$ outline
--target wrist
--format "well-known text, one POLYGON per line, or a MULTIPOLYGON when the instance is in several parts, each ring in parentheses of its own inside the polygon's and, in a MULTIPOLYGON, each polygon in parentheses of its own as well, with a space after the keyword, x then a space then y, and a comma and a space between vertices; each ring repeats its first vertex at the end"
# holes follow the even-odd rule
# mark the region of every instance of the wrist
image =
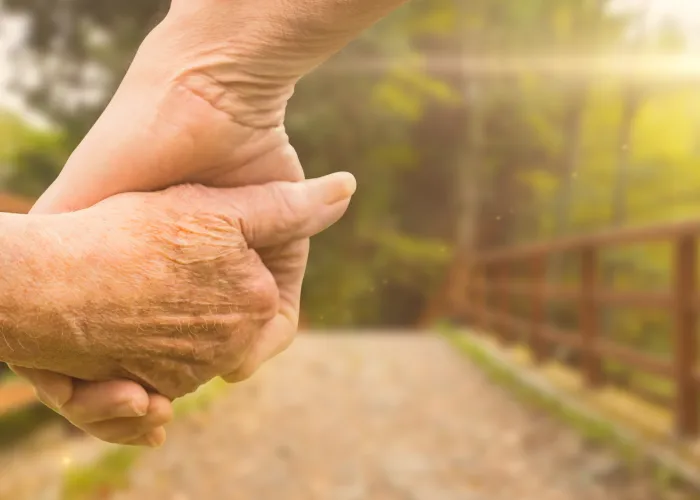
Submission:
MULTIPOLYGON (((51 338, 52 322, 50 318, 60 303, 62 293, 55 293, 63 287, 56 286, 62 260, 56 251, 60 245, 50 244, 46 229, 50 218, 33 216, 0 214, 0 312, 0 361, 26 367, 47 368, 56 340, 51 338)), ((61 335, 62 341, 67 339, 67 335, 61 335)))
POLYGON ((310 0, 297 1, 263 0, 173 0, 170 11, 163 22, 153 32, 142 48, 151 55, 142 57, 142 69, 151 72, 156 61, 177 65, 168 69, 170 81, 191 91, 231 117, 240 124, 256 128, 272 128, 282 124, 287 103, 298 80, 338 51, 365 29, 406 0, 310 0))
POLYGON ((165 60, 169 66, 165 71, 165 88, 169 85, 183 88, 225 113, 236 123, 256 129, 274 128, 283 125, 287 104, 300 77, 304 74, 303 65, 282 46, 268 36, 271 30, 262 28, 262 23, 236 23, 219 32, 214 29, 208 29, 208 24, 215 21, 187 15, 183 12, 171 11, 166 18, 151 34, 142 47, 143 55, 140 62, 148 72, 153 60, 165 60))

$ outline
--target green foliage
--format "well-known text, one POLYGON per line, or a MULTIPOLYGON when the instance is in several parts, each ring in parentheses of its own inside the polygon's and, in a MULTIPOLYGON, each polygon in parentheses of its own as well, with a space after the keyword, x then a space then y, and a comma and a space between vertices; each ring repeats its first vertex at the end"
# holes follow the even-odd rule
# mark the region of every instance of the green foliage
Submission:
POLYGON ((87 467, 76 468, 69 471, 65 476, 62 495, 62 500, 90 500, 103 497, 128 486, 128 474, 139 456, 140 450, 134 447, 120 447, 105 454, 98 462, 87 467))
POLYGON ((34 128, 23 121, 18 117, 7 113, 0 113, 0 187, 30 197, 38 197, 55 178, 68 155, 65 145, 65 139, 62 134, 54 131, 34 128))
POLYGON ((176 419, 182 417, 205 410, 229 387, 227 383, 220 378, 211 381, 207 384, 199 388, 196 392, 185 397, 177 400, 173 403, 175 415, 176 419))
POLYGON ((117 2, 106 0, 92 1, 46 2, 42 0, 4 0, 0 6, 3 11, 25 16, 29 23, 28 44, 15 57, 20 61, 30 64, 38 76, 30 81, 19 80, 14 83, 23 89, 27 101, 48 118, 62 127, 68 151, 74 149, 90 128, 119 84, 129 65, 137 48, 150 29, 154 27, 168 10, 169 0, 121 0, 117 2), (81 98, 94 95, 97 90, 99 98, 81 98), (87 66, 91 67, 90 74, 84 71, 87 66))

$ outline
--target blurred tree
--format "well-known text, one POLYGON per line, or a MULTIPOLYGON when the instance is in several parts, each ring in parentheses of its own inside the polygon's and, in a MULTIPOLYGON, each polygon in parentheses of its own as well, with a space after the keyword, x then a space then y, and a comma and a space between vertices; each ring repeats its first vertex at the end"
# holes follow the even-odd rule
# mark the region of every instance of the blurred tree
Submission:
POLYGON ((57 174, 60 166, 67 156, 67 149, 63 146, 65 142, 61 134, 50 130, 40 130, 32 127, 16 116, 8 113, 0 113, 0 189, 9 191, 32 198, 38 197, 57 174))
POLYGON ((141 42, 150 29, 155 26, 167 11, 169 0, 76 0, 62 1, 32 0, 3 0, 2 7, 6 12, 22 15, 28 20, 27 42, 16 55, 17 64, 27 66, 36 77, 14 83, 22 92, 30 105, 64 130, 66 145, 70 150, 74 149, 90 128, 119 84, 141 42))

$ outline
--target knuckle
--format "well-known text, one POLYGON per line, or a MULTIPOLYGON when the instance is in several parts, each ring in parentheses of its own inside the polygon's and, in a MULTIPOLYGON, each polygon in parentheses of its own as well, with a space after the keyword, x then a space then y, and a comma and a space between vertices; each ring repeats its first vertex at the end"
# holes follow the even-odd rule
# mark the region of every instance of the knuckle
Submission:
POLYGON ((172 406, 166 398, 160 395, 153 395, 151 398, 151 403, 146 417, 143 419, 144 427, 149 428, 158 427, 164 425, 172 420, 174 416, 172 406))
POLYGON ((264 319, 268 320, 275 316, 279 308, 280 299, 278 288, 274 279, 269 273, 262 273, 251 281, 247 291, 251 312, 260 314, 264 319))
POLYGON ((180 214, 173 220, 169 231, 163 234, 167 239, 166 246, 169 260, 177 264, 195 269, 204 268, 216 273, 223 275, 227 266, 240 259, 247 248, 245 241, 235 220, 223 214, 203 210, 180 214), (224 264, 223 267, 216 264, 224 264))

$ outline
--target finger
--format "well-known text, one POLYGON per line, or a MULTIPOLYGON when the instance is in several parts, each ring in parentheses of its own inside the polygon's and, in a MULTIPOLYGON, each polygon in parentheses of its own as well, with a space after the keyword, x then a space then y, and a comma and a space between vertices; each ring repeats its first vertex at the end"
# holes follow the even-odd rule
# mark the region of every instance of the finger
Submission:
POLYGON ((295 325, 298 321, 302 285, 307 265, 310 247, 310 239, 303 239, 273 247, 264 248, 257 251, 263 263, 274 277, 279 293, 279 312, 289 318, 295 325))
POLYGON ((236 383, 250 378, 257 370, 263 364, 288 348, 294 339, 298 330, 301 288, 309 252, 309 240, 305 239, 296 241, 276 247, 266 249, 260 253, 261 258, 273 275, 279 291, 279 312, 274 319, 265 325, 255 339, 244 361, 235 371, 221 377, 229 383, 236 383))
POLYGON ((34 386, 38 397, 42 403, 51 408, 58 411, 70 400, 73 394, 73 379, 69 377, 62 375, 42 370, 30 369, 14 366, 9 366, 17 375, 26 379, 34 386))
POLYGON ((166 431, 164 427, 159 427, 138 438, 125 443, 125 445, 136 446, 141 446, 146 447, 157 448, 161 447, 165 442, 167 438, 166 431))
POLYGON ((159 428, 173 420, 173 410, 171 402, 162 395, 151 394, 148 411, 145 416, 136 418, 121 418, 108 421, 89 424, 82 427, 83 430, 97 438, 104 441, 117 444, 126 444, 139 438, 159 428))
POLYGON ((237 383, 248 379, 253 376, 258 369, 266 362, 283 352, 291 345, 295 337, 297 330, 297 324, 284 315, 279 314, 264 326, 243 363, 233 372, 221 377, 228 383, 237 383))
POLYGON ((356 182, 353 176, 347 173, 337 173, 325 177, 296 183, 286 182, 278 182, 260 186, 254 186, 232 190, 221 190, 220 194, 235 202, 235 208, 240 217, 241 228, 248 244, 254 248, 263 248, 313 236, 323 231, 339 220, 347 210, 350 200, 356 189, 356 182))
POLYGON ((74 382, 73 397, 61 409, 61 414, 76 425, 84 425, 119 418, 130 418, 146 416, 149 407, 150 401, 148 392, 136 382, 122 380, 103 382, 74 382))

